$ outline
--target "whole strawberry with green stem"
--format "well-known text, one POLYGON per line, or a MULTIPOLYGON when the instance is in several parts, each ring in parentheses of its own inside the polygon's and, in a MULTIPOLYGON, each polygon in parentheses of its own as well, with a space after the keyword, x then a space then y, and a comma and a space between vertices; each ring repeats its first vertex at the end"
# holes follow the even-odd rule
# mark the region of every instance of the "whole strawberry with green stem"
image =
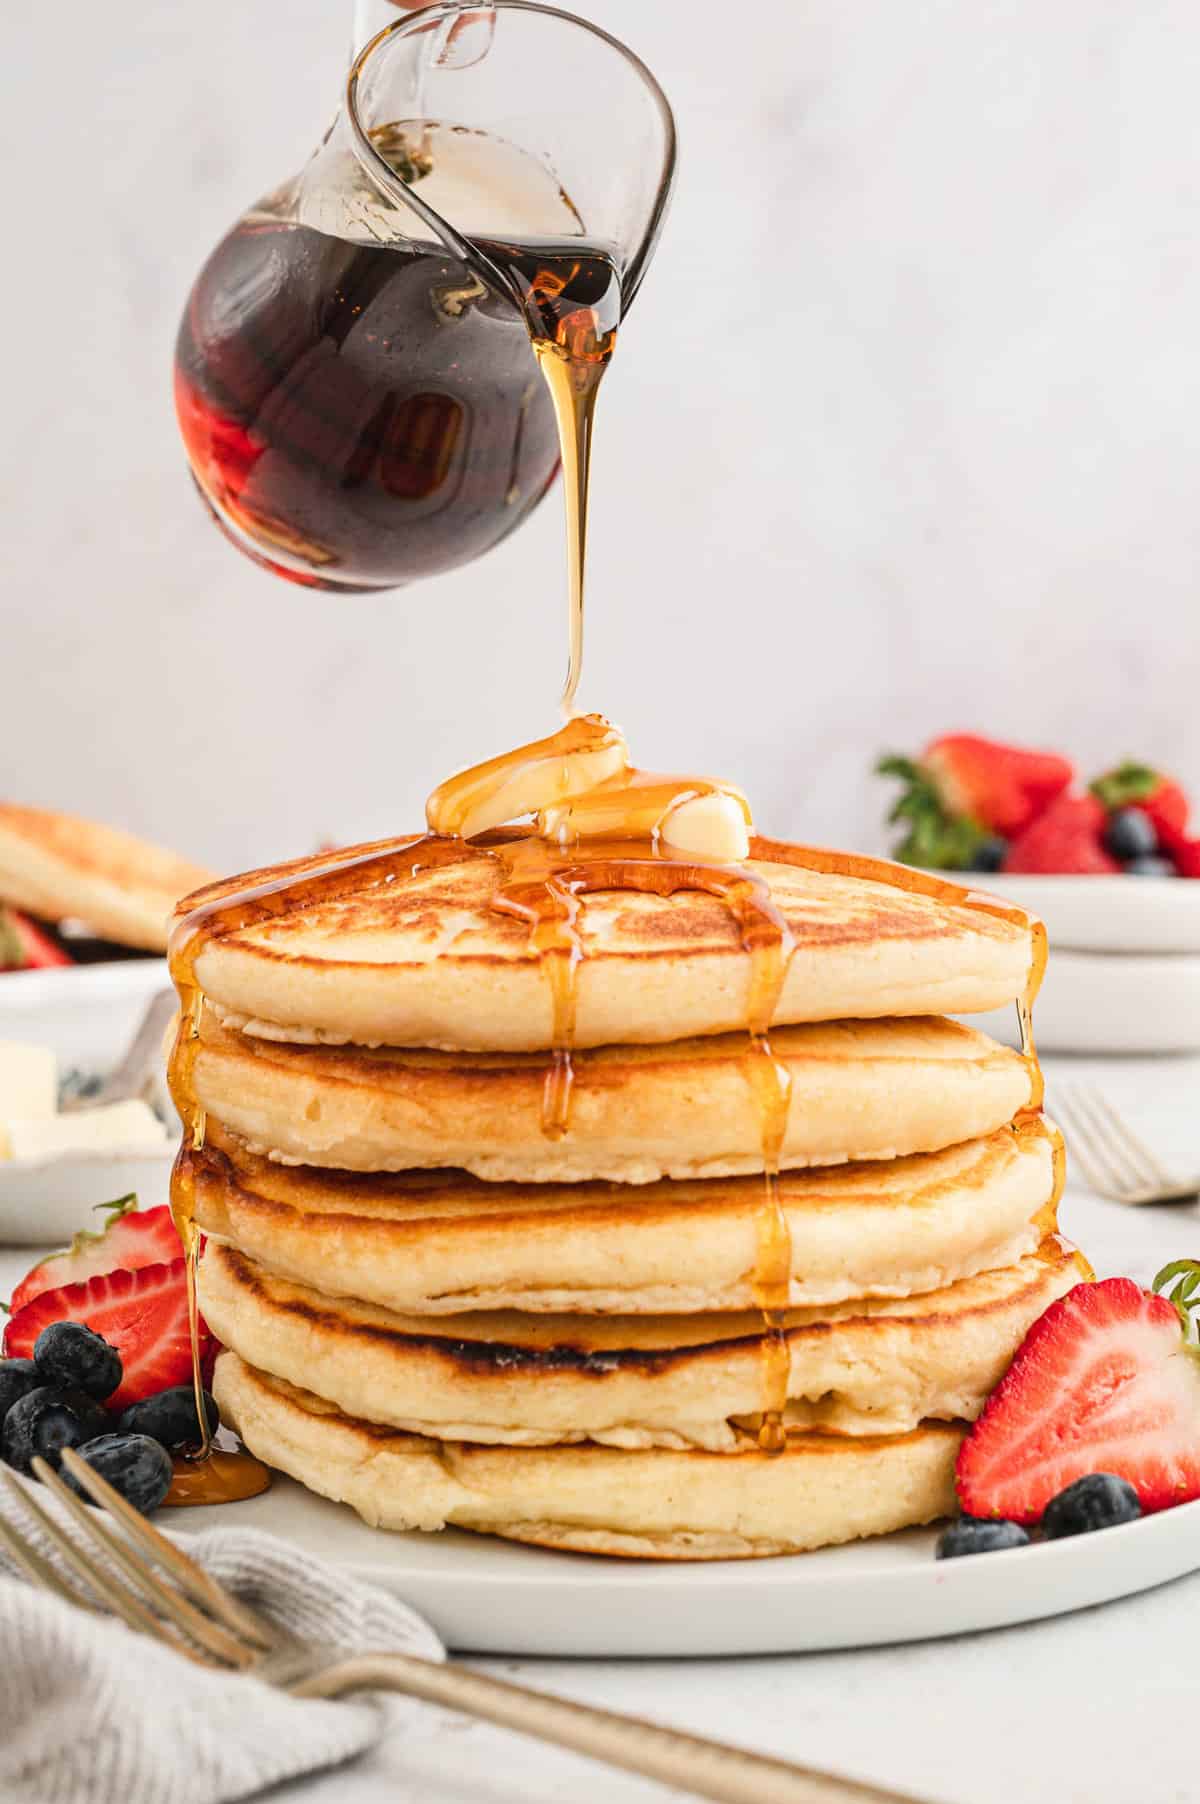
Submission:
POLYGON ((904 787, 888 818, 894 823, 903 823, 907 830, 894 855, 908 864, 951 870, 996 868, 1008 841, 1021 834, 1071 783, 1075 771, 1069 761, 1057 755, 1010 746, 969 734, 950 734, 932 741, 917 760, 888 755, 877 764, 878 773, 900 778, 904 787))
POLYGON ((1181 786, 1174 780, 1148 765, 1128 760, 1101 776, 1090 785, 1091 792, 1110 814, 1131 807, 1139 808, 1154 825, 1160 845, 1169 852, 1179 842, 1185 840, 1190 808, 1189 801, 1181 786))

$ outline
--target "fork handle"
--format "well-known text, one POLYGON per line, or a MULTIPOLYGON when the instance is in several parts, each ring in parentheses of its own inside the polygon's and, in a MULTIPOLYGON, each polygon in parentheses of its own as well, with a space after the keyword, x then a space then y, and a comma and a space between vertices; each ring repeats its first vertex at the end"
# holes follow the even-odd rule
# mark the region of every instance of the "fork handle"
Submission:
POLYGON ((723 1804, 917 1804, 912 1798, 657 1725, 642 1718, 606 1711, 497 1679, 453 1663, 442 1664, 403 1654, 381 1654, 352 1658, 328 1667, 289 1687, 295 1695, 330 1698, 362 1690, 386 1690, 413 1696, 571 1750, 723 1804))

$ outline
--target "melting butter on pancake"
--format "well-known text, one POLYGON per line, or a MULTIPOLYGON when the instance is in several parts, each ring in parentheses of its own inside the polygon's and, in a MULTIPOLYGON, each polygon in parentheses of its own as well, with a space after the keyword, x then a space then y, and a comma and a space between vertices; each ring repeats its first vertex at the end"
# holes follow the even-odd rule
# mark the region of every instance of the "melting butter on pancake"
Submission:
MULTIPOLYGON (((576 1054, 568 1131, 556 1140, 543 1133, 544 1056, 282 1045, 231 1033, 206 1016, 194 1067, 195 1092, 202 1107, 256 1150, 280 1161, 363 1171, 459 1167, 487 1180, 539 1182, 605 1179, 641 1185, 661 1178, 721 1177, 763 1171, 761 1122, 744 1033, 660 1045, 603 1047, 576 1054)), ((1031 1074, 1021 1056, 967 1027, 940 1018, 788 1026, 772 1032, 772 1054, 791 1072, 792 1093, 779 1164, 788 1168, 931 1151, 997 1130, 1031 1101, 1031 1074)))
POLYGON ((752 1447, 735 1455, 658 1449, 630 1452, 591 1444, 538 1449, 474 1446, 389 1431, 345 1416, 315 1396, 258 1372, 230 1351, 218 1359, 213 1387, 222 1412, 253 1453, 321 1495, 349 1504, 371 1527, 434 1530, 449 1525, 571 1551, 678 1560, 766 1556, 808 1550, 933 1521, 955 1511, 953 1467, 964 1430, 957 1425, 926 1423, 909 1435, 853 1439, 821 1434, 792 1434, 784 1454, 771 1458, 752 1447))
POLYGON ((119 830, 75 816, 0 802, 0 900, 54 922, 79 919, 100 936, 123 945, 154 951, 164 951, 172 911, 181 897, 212 880, 210 873, 172 853, 119 830))
MULTIPOLYGON (((634 1188, 615 1184, 487 1184, 464 1173, 347 1174, 273 1164, 213 1123, 195 1170, 197 1222, 205 1232, 230 1242, 273 1271, 326 1292, 421 1315, 505 1308, 537 1312, 672 1313, 753 1307, 763 1201, 762 1177, 663 1182, 634 1188)), ((791 1305, 809 1306, 867 1297, 897 1297, 936 1290, 978 1272, 1010 1265, 1033 1251, 1054 1224, 1048 1217, 1055 1184, 1051 1141, 1039 1124, 1030 1123, 930 1154, 783 1173, 777 1187, 791 1239, 791 1305)))
MULTIPOLYGON (((691 1447, 733 1453, 758 1420, 763 1398, 762 1317, 754 1312, 667 1317, 532 1316, 512 1311, 430 1320, 330 1297, 270 1274, 234 1249, 213 1245, 201 1265, 201 1304, 216 1337, 256 1368, 314 1391, 349 1416, 445 1440, 533 1446, 588 1441, 624 1448, 691 1447)), ((907 1433, 925 1419, 974 1420, 1037 1316, 1091 1272, 1073 1248, 1054 1238, 1015 1266, 966 1279, 946 1290, 907 1300, 852 1302, 792 1313, 785 1318, 790 1364, 786 1425, 850 1435, 907 1433)))
MULTIPOLYGON (((299 1041, 503 1051, 545 1050, 553 1041, 552 995, 526 924, 494 908, 504 873, 487 850, 515 837, 510 830, 464 846, 463 861, 435 866, 335 901, 311 902, 277 919, 209 940, 195 961, 195 979, 226 1023, 261 1037, 299 1041)), ((1011 1003, 1025 988, 1034 951, 1030 926, 866 878, 822 874, 802 867, 803 849, 755 838, 748 870, 761 876, 797 944, 773 1018, 780 1024, 840 1019, 978 1012, 1011 1003)), ((585 952, 577 973, 576 1046, 668 1041, 745 1029, 752 965, 728 906, 715 896, 684 888, 669 898, 626 889, 581 896, 577 925, 585 952)), ((225 881, 188 898, 180 913, 290 873, 300 877, 327 862, 315 857, 225 881)), ((897 868, 876 862, 880 877, 897 868)))

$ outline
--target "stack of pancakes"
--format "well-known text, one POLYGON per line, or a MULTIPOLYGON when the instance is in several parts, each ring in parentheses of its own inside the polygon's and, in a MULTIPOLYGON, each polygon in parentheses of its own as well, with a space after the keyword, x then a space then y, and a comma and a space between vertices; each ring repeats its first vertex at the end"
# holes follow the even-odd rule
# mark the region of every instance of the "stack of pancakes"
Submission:
MULTIPOLYGON (((1038 1119, 1036 1067, 944 1014, 993 1009, 1024 993, 1035 949, 1029 924, 860 877, 818 874, 778 842, 755 841, 753 865, 796 941, 769 1045, 792 1079, 777 1195, 791 1239, 784 1451, 760 1447, 774 1335, 761 1314, 766 1201, 762 1125, 745 1022, 753 963, 728 908, 711 894, 607 891, 581 897, 572 1090, 566 1132, 547 1132, 544 1104, 553 1035, 552 997, 526 924, 496 909, 497 863, 478 856, 322 900, 303 896, 304 863, 273 879, 301 885, 279 916, 199 942, 192 972, 205 1001, 190 1079, 207 1119, 207 1145, 194 1161, 196 1218, 210 1239, 199 1272, 202 1309, 224 1347, 214 1383, 223 1412, 255 1454, 382 1527, 436 1529, 448 1523, 557 1547, 630 1555, 701 1558, 789 1552, 928 1521, 952 1510, 956 1448, 1032 1322, 1088 1268, 1055 1234, 1056 1138, 1038 1119)), ((190 899, 217 911, 232 883, 190 899)))

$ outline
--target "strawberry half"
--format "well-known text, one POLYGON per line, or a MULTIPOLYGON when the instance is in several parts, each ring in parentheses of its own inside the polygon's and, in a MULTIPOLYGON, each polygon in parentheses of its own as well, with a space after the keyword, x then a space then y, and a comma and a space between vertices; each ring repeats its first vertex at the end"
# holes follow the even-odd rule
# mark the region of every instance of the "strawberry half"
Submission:
POLYGON ((1094 795, 1081 796, 1061 795, 1010 845, 1002 866, 1004 872, 1082 874, 1111 874, 1120 872, 1121 866, 1103 845, 1107 818, 1104 807, 1094 795))
MULTIPOLYGON (((1200 1352, 1186 1337, 1187 1307, 1145 1290, 1128 1278, 1078 1285, 1038 1318, 962 1447, 955 1472, 962 1511, 976 1517, 1000 1517, 1028 1525, 1037 1522, 1053 1497, 1083 1475, 1104 1471, 1125 1478, 1134 1488, 1145 1513, 1200 1497, 1200 1352)), ((1200 1267, 1184 1261, 1160 1274, 1156 1283, 1187 1270, 1194 1290, 1200 1267)))
POLYGON ((0 971, 70 966, 73 962, 69 956, 46 931, 16 909, 0 905, 0 971))
MULTIPOLYGON (((31 1357, 38 1334, 53 1321, 68 1320, 83 1322, 119 1350, 123 1368, 122 1384, 106 1405, 117 1414, 134 1402, 191 1380, 191 1363, 185 1261, 181 1257, 172 1262, 149 1265, 134 1271, 116 1270, 40 1294, 7 1320, 2 1348, 6 1357, 31 1357)), ((207 1326, 201 1321, 201 1356, 207 1364, 214 1344, 207 1326)))
POLYGON ((100 1207, 109 1218, 100 1232, 82 1231, 76 1235, 69 1249, 49 1256, 31 1270, 12 1293, 10 1312, 16 1314, 43 1292, 72 1285, 118 1269, 132 1271, 154 1264, 174 1262, 182 1257, 182 1247, 167 1205, 139 1212, 136 1195, 131 1194, 100 1207))

